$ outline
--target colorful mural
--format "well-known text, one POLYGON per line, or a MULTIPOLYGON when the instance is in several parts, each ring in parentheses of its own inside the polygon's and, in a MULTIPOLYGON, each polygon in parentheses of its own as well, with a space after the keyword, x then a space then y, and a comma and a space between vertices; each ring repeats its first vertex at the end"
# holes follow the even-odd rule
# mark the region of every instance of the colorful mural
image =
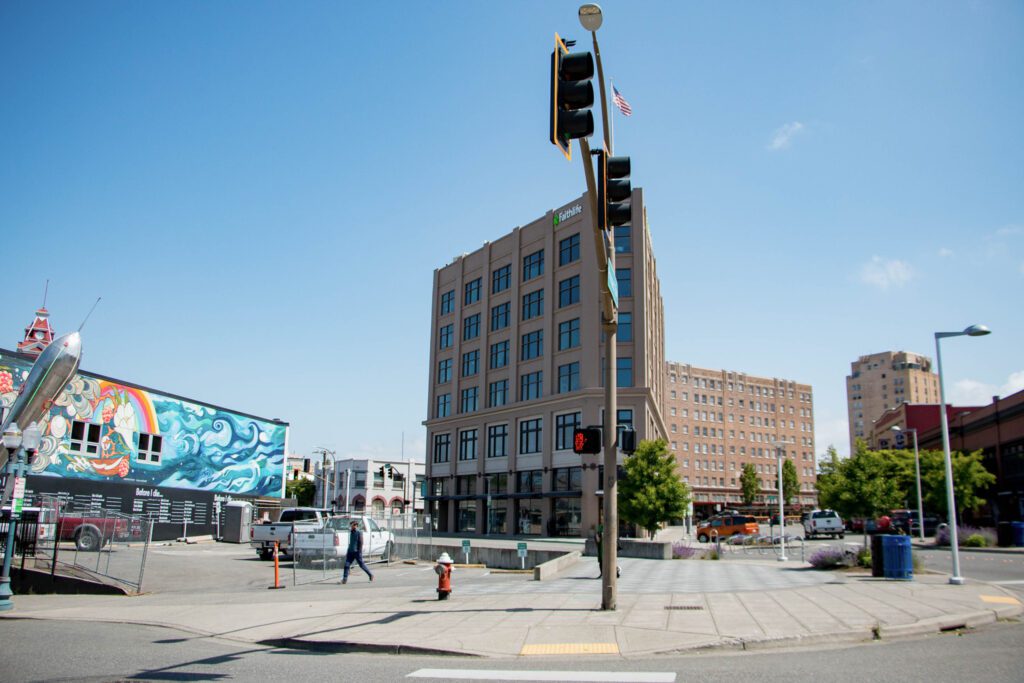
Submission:
MULTIPOLYGON (((244 495, 283 496, 287 425, 247 416, 78 373, 56 400, 43 424, 43 442, 31 465, 31 474, 173 487, 244 495), (145 445, 140 458, 140 438, 145 445)), ((10 408, 33 363, 29 360, 3 352, 0 356, 0 407, 10 408)))

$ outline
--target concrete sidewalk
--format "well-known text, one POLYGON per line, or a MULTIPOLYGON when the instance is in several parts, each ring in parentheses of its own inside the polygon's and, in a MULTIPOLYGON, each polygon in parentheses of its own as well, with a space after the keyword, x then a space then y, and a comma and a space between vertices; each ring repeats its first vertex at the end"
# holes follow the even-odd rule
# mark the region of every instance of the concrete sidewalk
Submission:
POLYGON ((401 564, 375 570, 377 580, 370 584, 360 572, 342 587, 335 580, 277 590, 253 589, 201 594, 152 594, 135 597, 63 595, 18 595, 15 609, 3 617, 114 622, 166 626, 198 638, 215 637, 244 642, 339 651, 452 654, 491 657, 580 654, 634 656, 718 648, 749 649, 851 643, 899 638, 982 624, 1018 616, 1024 609, 1015 595, 994 585, 971 581, 962 586, 949 585, 944 575, 918 574, 912 582, 875 579, 865 573, 819 572, 795 562, 764 562, 624 560, 616 611, 602 611, 596 563, 588 557, 552 581, 536 582, 523 575, 494 573, 483 569, 459 569, 455 574, 453 595, 446 601, 436 600, 436 580, 429 564, 401 564))

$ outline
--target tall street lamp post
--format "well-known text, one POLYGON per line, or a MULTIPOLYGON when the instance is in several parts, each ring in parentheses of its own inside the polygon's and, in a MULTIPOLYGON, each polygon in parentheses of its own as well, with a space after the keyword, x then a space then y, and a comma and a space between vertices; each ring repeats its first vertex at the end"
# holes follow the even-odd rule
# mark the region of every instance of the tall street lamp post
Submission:
MULTIPOLYGON (((922 541, 925 537, 921 479, 917 431, 916 428, 901 429, 898 425, 891 427, 893 432, 899 433, 904 431, 913 433, 916 487, 918 519, 919 523, 919 536, 922 541)), ((913 532, 909 528, 908 531, 913 532)))
POLYGON ((20 513, 21 501, 18 483, 23 476, 26 465, 26 452, 30 456, 37 450, 41 442, 41 431, 34 421, 22 432, 16 423, 12 422, 6 428, 2 437, 4 445, 9 455, 6 466, 5 488, 14 493, 11 497, 4 496, 10 500, 7 534, 2 567, 0 571, 0 611, 10 611, 14 606, 12 601, 13 593, 10 587, 10 574, 17 523, 20 513))
POLYGON ((962 336, 983 336, 991 333, 985 325, 973 325, 959 332, 935 332, 936 357, 940 392, 940 414, 944 455, 948 518, 952 559, 952 575, 949 579, 950 584, 961 585, 965 583, 965 579, 960 575, 957 523, 954 494, 954 488, 949 438, 948 418, 945 398, 940 346, 940 340, 944 338, 962 336))
POLYGON ((783 482, 783 473, 784 443, 779 441, 772 441, 771 445, 775 447, 777 459, 778 496, 779 506, 780 538, 780 554, 777 561, 788 561, 785 550, 785 530, 784 507, 783 482))

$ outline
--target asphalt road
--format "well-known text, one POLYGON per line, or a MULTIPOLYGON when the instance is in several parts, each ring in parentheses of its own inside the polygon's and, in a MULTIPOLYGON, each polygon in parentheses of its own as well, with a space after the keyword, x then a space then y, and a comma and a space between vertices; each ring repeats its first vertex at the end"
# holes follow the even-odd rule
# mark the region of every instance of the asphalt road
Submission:
MULTIPOLYGON (((961 549, 959 554, 961 575, 969 580, 973 579, 997 584, 1013 591, 1024 594, 1024 554, 985 552, 961 549)), ((921 548, 916 551, 927 569, 952 575, 952 556, 949 548, 921 548)))
POLYGON ((543 657, 505 660, 350 654, 271 648, 200 637, 160 628, 119 624, 21 620, 0 620, 0 640, 4 645, 2 681, 262 681, 267 680, 316 681, 356 680, 367 683, 382 681, 519 680, 637 681, 784 682, 825 680, 835 683, 874 681, 970 681, 974 683, 1020 682, 1020 645, 1024 640, 1024 624, 1000 625, 976 630, 940 634, 911 641, 878 643, 837 649, 785 650, 650 657, 635 660, 609 656, 543 657))

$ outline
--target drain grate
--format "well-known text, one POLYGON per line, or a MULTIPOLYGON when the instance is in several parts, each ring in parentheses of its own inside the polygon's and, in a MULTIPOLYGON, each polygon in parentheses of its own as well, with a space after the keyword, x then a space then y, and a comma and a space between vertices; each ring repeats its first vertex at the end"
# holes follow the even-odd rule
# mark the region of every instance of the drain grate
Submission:
POLYGON ((691 611, 700 611, 704 609, 703 606, 695 605, 675 605, 673 606, 666 606, 665 609, 668 610, 691 611))

